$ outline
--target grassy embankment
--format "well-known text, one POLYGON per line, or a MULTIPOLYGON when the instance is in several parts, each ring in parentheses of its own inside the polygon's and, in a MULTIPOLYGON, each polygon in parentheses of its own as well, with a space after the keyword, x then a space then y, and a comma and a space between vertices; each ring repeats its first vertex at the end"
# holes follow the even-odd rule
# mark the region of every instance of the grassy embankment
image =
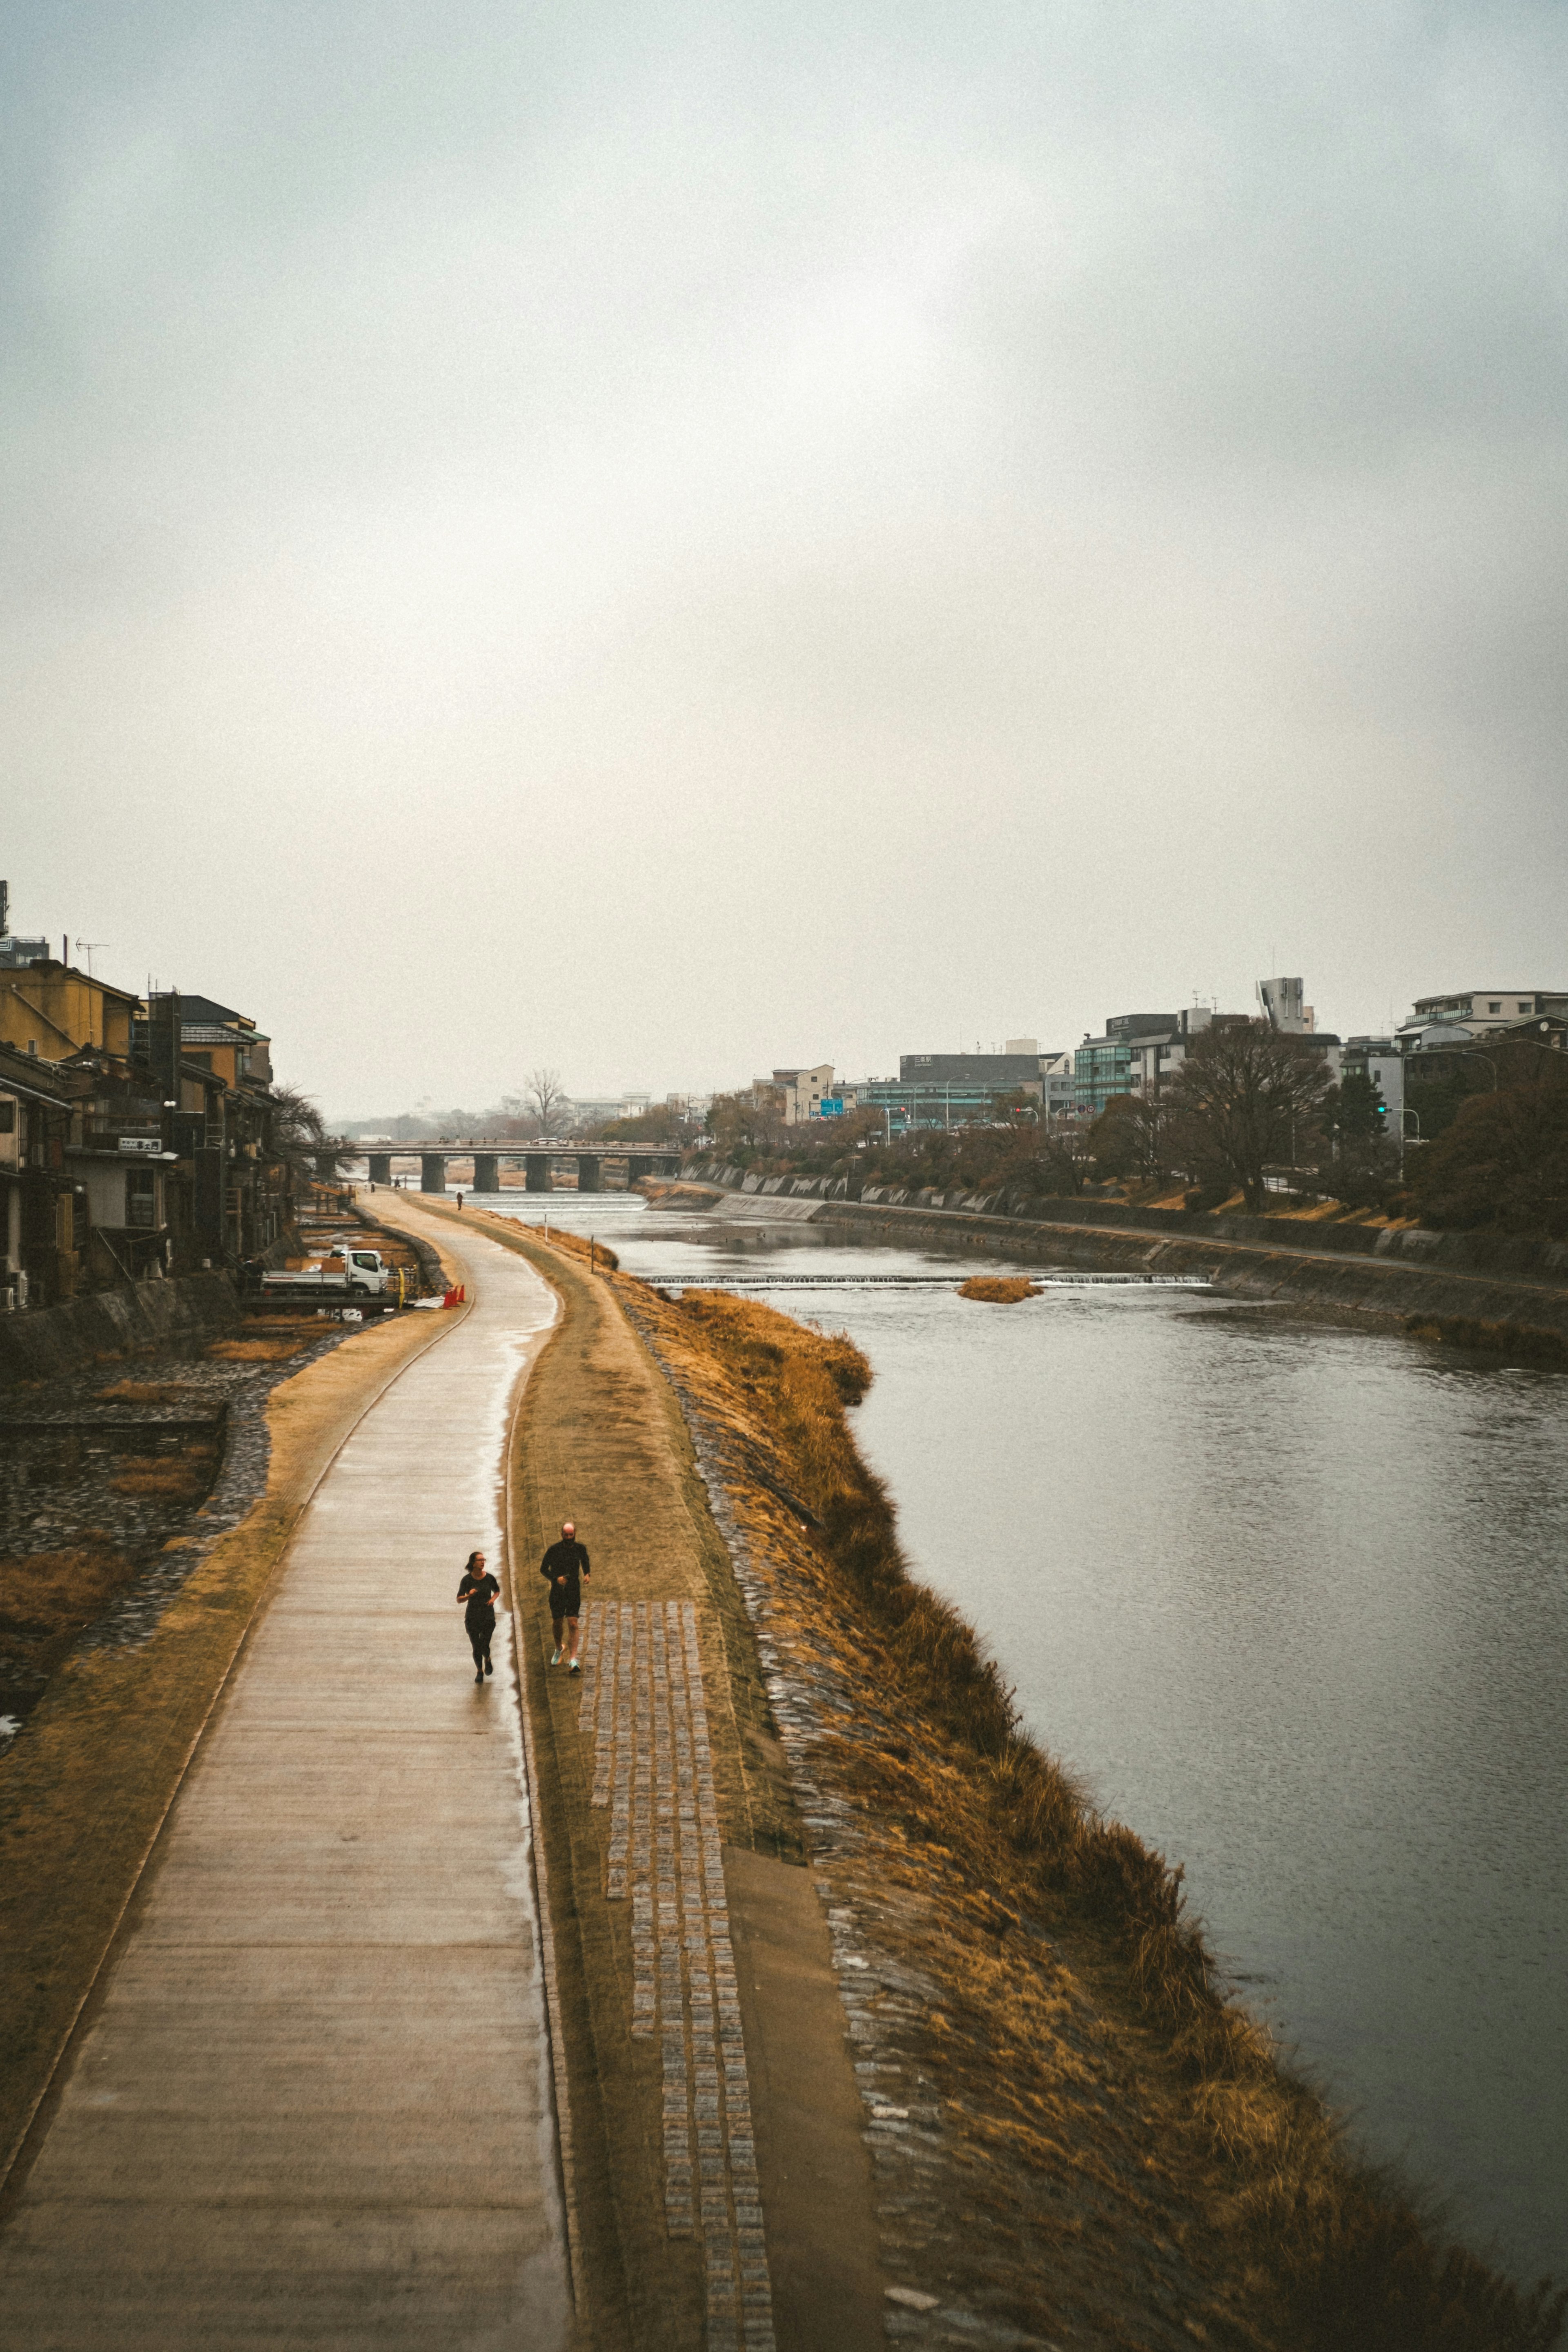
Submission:
POLYGON ((1317 2094, 1285 2067, 1265 2032, 1226 1995, 1200 1934, 1184 1916, 1179 1875, 1123 1825, 1100 1818, 1065 1771, 1022 1734, 1006 1685, 958 1612, 908 1574, 886 1492, 859 1459, 845 1413, 868 1386, 869 1367, 847 1339, 825 1339, 763 1305, 705 1293, 669 1302, 637 1287, 633 1309, 687 1397, 733 1445, 741 1519, 769 1553, 781 1608, 770 1635, 834 1641, 868 1699, 866 1719, 832 1742, 837 1774, 876 1840, 882 1880, 942 1894, 940 1930, 927 1932, 921 1962, 949 1993, 925 2018, 924 2063, 944 2088, 947 2121, 964 2158, 953 2179, 965 2226, 956 2255, 980 2284, 1007 2277, 1014 2318, 1037 2326, 1087 2313, 1095 2342, 1148 2343, 1131 2284, 1152 2243, 1187 2266, 1179 2322, 1191 2340, 1294 2347, 1292 2352, 1539 2352, 1560 2338, 1563 2298, 1521 2291, 1442 2236, 1399 2184, 1359 2160, 1317 2094), (768 1484, 791 1507, 746 1487, 745 1458, 771 1463, 768 1484), (1049 1930, 1051 1960, 1024 1931, 1031 1915, 1049 1930), (1064 2021, 1093 2017, 1087 2042, 1064 2021))

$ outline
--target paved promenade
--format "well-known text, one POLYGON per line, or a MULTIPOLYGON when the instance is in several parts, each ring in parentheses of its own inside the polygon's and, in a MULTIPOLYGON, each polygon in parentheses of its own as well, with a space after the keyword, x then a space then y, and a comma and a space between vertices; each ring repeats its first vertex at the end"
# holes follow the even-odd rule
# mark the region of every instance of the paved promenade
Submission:
POLYGON ((479 1297, 468 1316, 405 1372, 349 1439, 308 1512, 177 1799, 113 1958, 74 2043, 41 2147, 0 2235, 0 2340, 16 2352, 267 2352, 441 2347, 441 2352, 558 2352, 571 2326, 509 1614, 498 1616, 494 1682, 476 1688, 454 1591, 469 1548, 500 1560, 500 1469, 509 1397, 554 1315, 553 1296, 521 1258, 483 1244, 470 1255, 479 1297))

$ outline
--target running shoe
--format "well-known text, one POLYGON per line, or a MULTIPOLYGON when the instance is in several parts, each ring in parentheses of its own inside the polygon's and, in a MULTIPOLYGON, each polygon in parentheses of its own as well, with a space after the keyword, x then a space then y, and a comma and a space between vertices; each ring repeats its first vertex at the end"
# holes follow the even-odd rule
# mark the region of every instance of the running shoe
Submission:
POLYGON ((574 1675, 580 1673, 580 1661, 574 1658, 570 1661, 569 1667, 569 1672, 574 1675))
POLYGON ((550 1663, 552 1667, 560 1664, 562 1655, 561 1650, 558 1648, 553 1651, 550 1663))

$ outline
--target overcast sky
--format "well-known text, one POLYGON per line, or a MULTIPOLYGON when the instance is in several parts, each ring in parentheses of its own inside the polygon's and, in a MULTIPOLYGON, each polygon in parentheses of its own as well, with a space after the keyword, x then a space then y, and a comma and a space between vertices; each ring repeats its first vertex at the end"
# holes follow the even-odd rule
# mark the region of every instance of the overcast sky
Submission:
POLYGON ((1568 986, 1565 591, 1568 12, 1560 5, 1143 0, 557 4, 57 4, 7 12, 0 58, 3 846, 16 927, 100 941, 99 971, 216 995, 272 1031, 278 1066, 342 1117, 495 1097, 547 1063, 577 1092, 720 1087, 781 1062, 830 1059, 853 1076, 1020 1032, 1068 1045, 1117 1011, 1248 1005, 1258 975, 1301 971, 1323 1026, 1364 1030, 1447 985, 1568 986))

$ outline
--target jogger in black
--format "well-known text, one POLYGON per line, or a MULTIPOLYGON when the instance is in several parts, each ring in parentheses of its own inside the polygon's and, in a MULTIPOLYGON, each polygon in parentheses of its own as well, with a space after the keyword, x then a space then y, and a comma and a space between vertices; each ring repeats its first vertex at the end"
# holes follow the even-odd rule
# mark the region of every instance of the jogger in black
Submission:
POLYGON ((482 1684, 487 1675, 494 1674, 489 1652, 495 1626, 494 1601, 500 1591, 499 1580, 486 1570, 484 1554, 478 1550, 471 1552, 458 1590, 457 1601, 465 1605, 465 1625, 470 1643, 476 1666, 475 1684, 482 1684))
POLYGON ((574 1524, 569 1520, 563 1524, 562 1538, 545 1550, 539 1572, 548 1583, 554 1646, 551 1665, 560 1664, 564 1638, 568 1650, 568 1672, 574 1674, 580 1671, 578 1654, 582 1581, 590 1575, 588 1549, 576 1539, 574 1524))

